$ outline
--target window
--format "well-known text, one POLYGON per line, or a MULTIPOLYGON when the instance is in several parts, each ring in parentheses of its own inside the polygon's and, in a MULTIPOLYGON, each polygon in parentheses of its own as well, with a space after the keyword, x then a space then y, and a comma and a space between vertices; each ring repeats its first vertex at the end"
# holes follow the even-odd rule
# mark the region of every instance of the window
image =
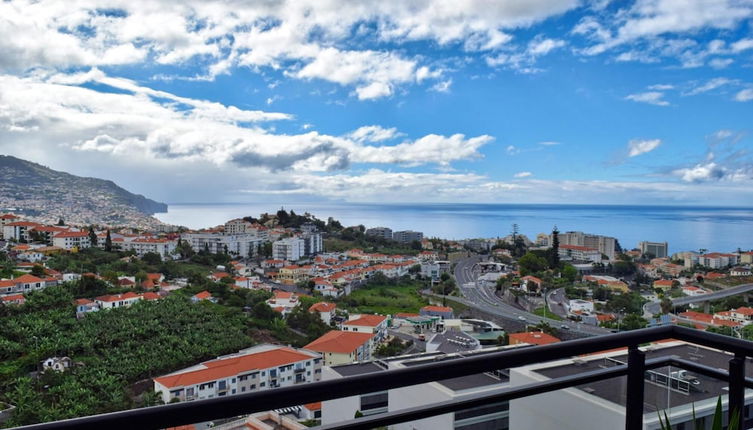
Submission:
POLYGON ((236 383, 236 378, 232 378, 231 383, 236 383))
POLYGON ((219 382, 219 390, 223 390, 227 388, 226 385, 226 381, 224 380, 220 381, 219 382))
POLYGON ((241 387, 241 392, 245 392, 246 391, 246 387, 241 387))
POLYGON ((277 369, 273 369, 269 371, 270 373, 270 377, 273 378, 277 377, 277 369))
POLYGON ((262 387, 263 387, 267 384, 265 382, 261 382, 259 386, 262 387))
POLYGON ((360 399, 360 410, 365 415, 375 414, 385 412, 387 411, 388 403, 388 393, 384 390, 383 392, 373 393, 362 395, 360 399))

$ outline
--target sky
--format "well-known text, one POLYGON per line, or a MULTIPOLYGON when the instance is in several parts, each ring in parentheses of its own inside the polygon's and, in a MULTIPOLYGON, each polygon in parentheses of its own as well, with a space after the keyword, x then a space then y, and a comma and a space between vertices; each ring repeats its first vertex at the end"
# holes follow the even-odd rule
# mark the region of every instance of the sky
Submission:
POLYGON ((184 1, 9 1, 0 2, 0 152, 78 175, 110 179, 129 190, 167 203, 288 201, 631 204, 753 206, 753 0, 436 0, 184 1))

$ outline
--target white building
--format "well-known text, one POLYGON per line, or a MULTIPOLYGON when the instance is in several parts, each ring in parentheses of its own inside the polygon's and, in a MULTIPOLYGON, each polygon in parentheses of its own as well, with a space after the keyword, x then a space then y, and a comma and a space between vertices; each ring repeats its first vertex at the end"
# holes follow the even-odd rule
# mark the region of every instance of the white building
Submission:
POLYGON ((189 233, 183 235, 182 239, 189 243, 194 251, 199 252, 207 249, 211 253, 218 254, 227 252, 233 255, 244 257, 257 254, 259 247, 266 241, 254 233, 236 234, 200 233, 189 233))
POLYGON ((264 390, 281 387, 287 387, 302 383, 320 381, 322 364, 319 354, 304 350, 266 344, 250 348, 165 375, 154 379, 154 388, 166 403, 176 398, 182 401, 198 400, 264 390))
POLYGON ((398 242, 405 243, 410 243, 414 241, 422 242, 423 238, 423 234, 424 233, 410 230, 400 231, 393 232, 393 236, 392 239, 398 242))
POLYGON ((153 238, 126 238, 119 244, 122 251, 134 251, 138 256, 142 256, 147 253, 154 253, 158 254, 163 258, 174 258, 177 245, 177 240, 153 238))
POLYGON ((45 280, 29 274, 25 274, 14 279, 0 280, 0 296, 3 296, 17 294, 22 294, 43 289, 47 286, 47 281, 45 280))
POLYGON ((579 299, 573 299, 575 300, 570 300, 568 304, 568 308, 570 313, 574 313, 578 312, 589 313, 589 314, 594 312, 594 304, 592 301, 588 301, 579 299))
POLYGON ((96 297, 94 301, 100 309, 108 309, 131 306, 135 302, 142 300, 142 296, 130 291, 122 294, 107 295, 96 297))
POLYGON ((363 333, 369 333, 375 335, 374 342, 379 342, 386 337, 388 321, 386 316, 378 315, 360 314, 362 315, 351 315, 349 320, 342 323, 341 328, 343 331, 347 331, 363 333))
POLYGON ((602 262, 602 254, 598 249, 575 245, 568 245, 560 245, 558 251, 559 258, 578 261, 602 262))
POLYGON ((3 238, 6 240, 14 240, 18 242, 23 241, 28 241, 29 239, 28 231, 33 228, 41 225, 37 223, 25 221, 14 221, 3 225, 3 238))
MULTIPOLYGON (((598 250, 601 253, 606 255, 610 260, 614 260, 616 255, 616 250, 617 240, 612 237, 590 234, 572 231, 571 232, 559 233, 558 238, 561 250, 562 245, 572 245, 590 248, 598 250)), ((550 234, 549 244, 553 243, 553 239, 550 234)))
POLYGON ((365 235, 375 237, 379 237, 388 240, 393 240, 393 233, 391 228, 385 227, 376 227, 370 228, 365 230, 365 235))
POLYGON ((303 239, 299 238, 286 238, 274 242, 272 247, 273 253, 273 259, 279 260, 294 261, 299 260, 305 256, 305 243, 303 239))
MULTIPOLYGON (((626 377, 620 377, 586 384, 579 387, 560 390, 510 401, 510 428, 516 429, 567 430, 625 428, 625 405, 626 377)), ((666 412, 673 428, 709 428, 718 397, 721 396, 726 411, 727 382, 718 380, 675 368, 664 367, 646 372, 643 426, 646 430, 660 429, 659 414, 666 412), (697 425, 692 424, 693 407, 697 418, 697 425)), ((510 374, 510 386, 514 387, 627 363, 626 350, 605 353, 549 362, 511 369, 510 374)), ((674 355, 714 368, 726 368, 730 356, 722 352, 680 342, 653 344, 645 349, 647 361, 653 358, 674 355)), ((753 403, 753 391, 747 390, 745 397, 747 406, 753 403)), ((746 373, 749 378, 753 373, 747 365, 746 373)))
MULTIPOLYGON (((357 410, 365 416, 395 411, 444 401, 464 399, 483 394, 490 394, 502 391, 509 385, 505 369, 495 372, 484 373, 377 392, 369 393, 322 402, 322 425, 328 425, 353 418, 357 410)), ((445 414, 410 422, 393 425, 390 429, 403 430, 484 429, 508 430, 508 402, 498 402, 475 408, 445 414)), ((325 368, 323 379, 327 380, 357 375, 375 373, 408 367, 414 365, 461 358, 461 354, 449 354, 434 352, 379 360, 379 364, 372 362, 338 366, 325 368)), ((492 348, 483 350, 463 352, 462 356, 473 356, 502 349, 492 348)))
POLYGON ((77 249, 82 249, 91 247, 91 240, 87 231, 65 231, 57 234, 53 236, 53 241, 52 245, 66 250, 77 249))
POLYGON ((664 258, 668 256, 668 242, 656 242, 642 241, 638 243, 638 247, 642 255, 646 255, 648 254, 653 256, 653 258, 664 258))

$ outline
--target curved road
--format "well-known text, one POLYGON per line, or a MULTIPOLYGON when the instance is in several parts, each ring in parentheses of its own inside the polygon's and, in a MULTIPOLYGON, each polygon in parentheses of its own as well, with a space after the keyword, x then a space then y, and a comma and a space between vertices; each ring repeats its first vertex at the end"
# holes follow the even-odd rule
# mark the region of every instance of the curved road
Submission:
POLYGON ((474 256, 458 261, 454 273, 459 289, 465 298, 452 297, 451 299, 456 300, 464 304, 499 317, 519 322, 525 322, 534 325, 544 321, 556 328, 566 328, 575 332, 588 335, 597 335, 611 333, 606 329, 566 320, 562 321, 542 317, 517 308, 506 303, 495 295, 494 287, 489 288, 478 285, 476 281, 480 274, 479 270, 476 264, 484 259, 482 256, 474 256))
MULTIPOLYGON (((672 300, 672 306, 682 306, 695 303, 717 300, 723 298, 751 291, 753 291, 753 283, 748 284, 744 284, 711 293, 698 296, 690 296, 679 298, 672 300)), ((660 313, 660 302, 651 302, 644 305, 644 311, 653 314, 651 315, 660 313)))

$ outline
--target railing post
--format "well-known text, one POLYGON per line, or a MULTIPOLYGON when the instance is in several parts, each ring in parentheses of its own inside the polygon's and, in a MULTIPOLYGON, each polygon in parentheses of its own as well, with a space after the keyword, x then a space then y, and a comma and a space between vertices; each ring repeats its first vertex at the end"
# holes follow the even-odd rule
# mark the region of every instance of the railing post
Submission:
POLYGON ((643 351, 639 350, 637 345, 629 346, 628 359, 627 390, 626 397, 626 409, 625 430, 641 430, 643 426, 644 404, 645 355, 643 351))
POLYGON ((743 429, 745 410, 744 396, 745 394, 745 356, 737 355, 729 361, 729 399, 728 416, 731 422, 733 413, 736 410, 738 414, 738 429, 743 429))

